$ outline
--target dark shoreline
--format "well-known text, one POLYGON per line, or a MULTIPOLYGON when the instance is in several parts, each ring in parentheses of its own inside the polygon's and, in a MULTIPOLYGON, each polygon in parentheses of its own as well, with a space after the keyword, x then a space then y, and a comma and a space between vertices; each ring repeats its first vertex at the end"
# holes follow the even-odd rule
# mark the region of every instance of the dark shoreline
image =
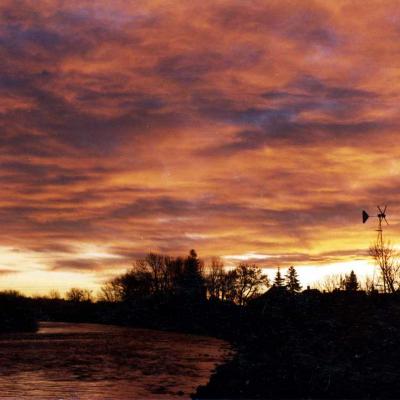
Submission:
POLYGON ((27 332, 35 332, 38 328, 38 324, 35 310, 31 300, 13 291, 0 292, 0 333, 27 332))
POLYGON ((199 387, 192 397, 196 399, 216 399, 239 398, 243 399, 274 398, 400 398, 400 295, 341 291, 330 293, 321 293, 315 290, 294 294, 281 290, 272 290, 243 306, 217 301, 185 302, 178 298, 149 298, 138 301, 121 303, 91 302, 76 303, 64 300, 38 299, 26 299, 24 304, 32 311, 37 319, 47 321, 94 323, 150 329, 215 337, 229 342, 235 351, 235 355, 217 368, 207 385, 199 387))
POLYGON ((237 352, 233 359, 218 367, 207 385, 199 387, 192 397, 196 399, 253 399, 276 398, 341 399, 346 398, 357 399, 400 398, 400 298, 398 294, 390 295, 340 292, 325 294, 312 291, 289 297, 286 293, 277 293, 264 296, 249 305, 246 324, 242 329, 247 329, 248 335, 243 334, 238 339, 237 352))

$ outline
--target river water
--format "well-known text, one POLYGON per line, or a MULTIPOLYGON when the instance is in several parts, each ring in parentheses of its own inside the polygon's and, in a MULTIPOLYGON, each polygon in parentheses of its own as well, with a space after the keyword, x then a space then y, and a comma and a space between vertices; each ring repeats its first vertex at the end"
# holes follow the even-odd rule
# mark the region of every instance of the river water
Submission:
POLYGON ((103 399, 181 399, 188 398, 198 385, 207 383, 215 366, 223 362, 231 353, 229 345, 224 341, 212 338, 150 330, 91 324, 55 323, 41 323, 38 333, 32 334, 16 334, 0 335, 0 399, 86 399, 90 400, 103 399))

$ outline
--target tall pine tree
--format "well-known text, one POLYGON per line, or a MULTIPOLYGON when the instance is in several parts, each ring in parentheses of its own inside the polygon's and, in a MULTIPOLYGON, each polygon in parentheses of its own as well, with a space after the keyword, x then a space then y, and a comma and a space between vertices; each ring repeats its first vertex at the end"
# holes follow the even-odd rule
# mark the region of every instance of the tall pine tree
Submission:
POLYGON ((347 275, 346 274, 344 284, 346 292, 347 291, 354 291, 358 290, 359 286, 358 280, 356 275, 354 271, 352 270, 349 275, 347 275))
POLYGON ((183 292, 186 296, 195 300, 201 300, 206 298, 206 293, 205 282, 204 278, 202 274, 202 262, 198 257, 196 251, 192 249, 187 257, 184 262, 184 267, 182 279, 182 286, 183 292))
POLYGON ((273 286, 276 287, 284 287, 284 279, 281 274, 280 272, 280 268, 278 266, 277 272, 275 276, 273 286))
POLYGON ((297 272, 293 266, 290 266, 285 276, 286 286, 289 291, 293 293, 300 292, 302 288, 299 281, 297 272))

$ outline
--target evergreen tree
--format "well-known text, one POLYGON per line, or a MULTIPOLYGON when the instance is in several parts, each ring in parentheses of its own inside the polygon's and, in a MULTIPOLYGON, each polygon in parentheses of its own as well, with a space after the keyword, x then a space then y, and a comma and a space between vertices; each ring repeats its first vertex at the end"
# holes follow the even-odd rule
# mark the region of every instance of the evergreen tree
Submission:
POLYGON ((189 254, 189 256, 185 259, 184 266, 183 274, 182 278, 183 290, 186 295, 194 299, 204 299, 206 296, 206 292, 205 281, 202 272, 203 266, 202 262, 198 257, 196 251, 192 249, 189 254))
POLYGON ((275 276, 275 277, 274 281, 273 286, 278 287, 284 287, 284 279, 281 274, 280 272, 280 268, 278 266, 277 272, 275 276))
POLYGON ((300 292, 302 288, 299 281, 297 272, 293 266, 290 266, 285 277, 286 282, 286 286, 289 291, 293 293, 298 292, 300 292))
POLYGON ((345 278, 344 286, 346 291, 354 291, 358 290, 359 286, 358 280, 356 275, 353 270, 352 270, 349 275, 346 275, 345 278))

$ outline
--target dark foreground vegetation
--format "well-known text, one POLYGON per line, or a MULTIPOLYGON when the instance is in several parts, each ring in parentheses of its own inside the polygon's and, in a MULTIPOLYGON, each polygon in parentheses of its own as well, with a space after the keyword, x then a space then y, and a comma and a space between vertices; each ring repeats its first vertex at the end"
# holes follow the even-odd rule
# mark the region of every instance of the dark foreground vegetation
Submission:
POLYGON ((36 331, 38 326, 32 302, 27 298, 14 291, 5 291, 0 293, 0 333, 17 332, 32 331, 36 331))
POLYGON ((94 302, 89 291, 75 288, 70 290, 64 300, 55 293, 47 297, 24 299, 24 309, 34 310, 36 318, 40 320, 105 323, 194 333, 220 337, 231 342, 236 350, 235 356, 217 369, 207 386, 198 388, 193 398, 400 398, 400 294, 396 291, 389 293, 379 293, 372 284, 365 290, 359 290, 359 283, 354 273, 337 280, 337 285, 328 292, 311 289, 302 290, 294 268, 290 268, 284 277, 278 270, 272 284, 256 265, 242 264, 227 272, 220 260, 214 259, 206 268, 193 250, 186 258, 173 258, 152 253, 140 261, 129 271, 107 282, 102 288, 98 301, 94 302))
POLYGON ((238 351, 234 358, 218 368, 207 386, 198 388, 195 398, 390 398, 400 398, 400 295, 374 294, 368 295, 364 292, 337 291, 333 293, 322 293, 312 290, 296 294, 271 289, 268 293, 248 305, 241 320, 240 330, 234 338, 238 351))

